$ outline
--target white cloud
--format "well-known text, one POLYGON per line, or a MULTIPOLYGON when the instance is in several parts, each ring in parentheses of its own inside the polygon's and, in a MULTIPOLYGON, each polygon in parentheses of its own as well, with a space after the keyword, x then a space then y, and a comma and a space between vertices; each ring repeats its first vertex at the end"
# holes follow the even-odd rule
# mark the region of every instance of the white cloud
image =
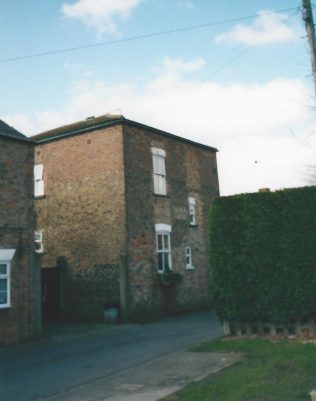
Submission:
POLYGON ((163 63, 166 71, 178 73, 179 72, 188 72, 201 69, 205 64, 205 61, 201 58, 200 57, 193 60, 187 61, 185 61, 181 59, 172 59, 168 57, 166 57, 163 63))
POLYGON ((264 45, 274 43, 286 42, 297 38, 297 35, 293 29, 286 24, 287 15, 278 13, 274 13, 270 11, 260 11, 257 16, 252 25, 237 24, 232 30, 218 35, 215 39, 215 43, 234 42, 249 45, 264 45))
POLYGON ((11 126, 20 131, 25 135, 32 135, 38 127, 36 119, 32 116, 28 114, 24 113, 17 113, 13 115, 4 115, 0 117, 0 119, 4 121, 11 126))
POLYGON ((185 9, 191 10, 191 9, 195 8, 195 6, 192 1, 188 0, 183 0, 179 2, 179 5, 185 9))
POLYGON ((32 134, 94 115, 109 113, 121 113, 129 118, 205 144, 219 148, 218 158, 220 175, 221 194, 255 191, 261 187, 280 188, 303 185, 308 183, 305 171, 308 165, 314 165, 316 153, 315 121, 309 109, 301 104, 309 104, 309 92, 301 81, 280 78, 260 85, 222 84, 185 79, 182 75, 183 67, 203 65, 195 60, 189 61, 167 59, 164 63, 164 68, 160 74, 146 84, 126 83, 118 85, 86 78, 70 88, 68 100, 61 111, 50 111, 40 112, 33 115, 3 115, 3 119, 25 133, 32 134))
POLYGON ((66 71, 73 75, 77 75, 85 77, 89 77, 93 75, 93 71, 89 69, 88 69, 81 63, 79 63, 65 62, 64 67, 66 71))
POLYGON ((259 189, 268 187, 272 190, 308 185, 310 184, 310 174, 309 165, 315 165, 316 147, 305 147, 299 141, 292 137, 284 135, 267 137, 263 136, 254 136, 246 135, 240 139, 233 138, 222 140, 219 154, 218 154, 221 190, 222 194, 230 194, 246 192, 255 192, 259 189))
POLYGON ((106 32, 113 33, 117 33, 117 18, 127 18, 131 11, 133 9, 138 6, 141 0, 77 0, 74 4, 63 3, 61 10, 63 15, 68 18, 78 20, 90 27, 95 28, 99 36, 106 32))

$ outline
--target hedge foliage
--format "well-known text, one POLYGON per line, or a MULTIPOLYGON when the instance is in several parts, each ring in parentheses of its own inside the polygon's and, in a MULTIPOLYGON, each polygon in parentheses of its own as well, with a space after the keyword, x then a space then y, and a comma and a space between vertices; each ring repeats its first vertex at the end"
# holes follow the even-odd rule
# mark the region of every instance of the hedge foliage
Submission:
POLYGON ((286 322, 298 318, 316 317, 316 187, 306 187, 273 192, 266 192, 217 198, 210 211, 210 247, 211 289, 216 313, 222 319, 248 321, 286 322))

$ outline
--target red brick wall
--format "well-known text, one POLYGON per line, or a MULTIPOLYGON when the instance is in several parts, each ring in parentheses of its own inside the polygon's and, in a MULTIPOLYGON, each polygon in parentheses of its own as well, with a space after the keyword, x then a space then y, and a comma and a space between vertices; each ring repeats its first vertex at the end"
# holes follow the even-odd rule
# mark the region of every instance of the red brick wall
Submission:
POLYGON ((219 194, 216 160, 216 153, 207 149, 138 128, 126 127, 124 131, 124 142, 127 210, 128 266, 128 293, 129 315, 132 320, 145 320, 157 315, 207 307, 209 303, 208 256, 208 211, 213 198, 219 194), (157 222, 172 225, 171 242, 173 266, 173 271, 181 275, 182 281, 173 288, 160 287, 158 278, 155 236, 155 226, 157 222), (166 150, 167 196, 158 196, 153 194, 152 161, 151 146, 166 150), (188 197, 195 197, 196 203, 197 227, 191 227, 189 223, 188 197), (185 246, 191 246, 194 270, 187 270, 185 266, 185 246))
POLYGON ((35 201, 38 219, 37 228, 43 230, 44 248, 42 263, 44 268, 55 267, 59 258, 67 262, 62 264, 63 286, 63 307, 65 316, 83 318, 101 318, 103 304, 123 302, 126 288, 129 317, 133 320, 144 320, 163 314, 206 307, 209 303, 208 278, 208 245, 207 232, 208 212, 212 199, 218 195, 218 183, 216 163, 216 153, 208 149, 159 134, 152 131, 125 125, 97 130, 36 146, 35 161, 44 165, 45 197, 35 201), (171 240, 172 246, 173 270, 181 275, 183 281, 172 289, 161 288, 157 272, 157 262, 155 238, 155 227, 157 223, 171 224, 172 228, 171 240), (152 161, 151 146, 162 148, 166 151, 166 162, 168 194, 164 197, 153 195, 152 161), (189 223, 188 197, 196 197, 197 227, 191 227, 189 223), (194 270, 185 270, 185 246, 192 247, 194 270), (125 276, 120 269, 120 257, 125 254, 126 281, 121 279, 125 276))
POLYGON ((103 304, 118 303, 120 298, 119 277, 119 265, 125 242, 125 198, 123 166, 122 135, 120 126, 78 135, 36 146, 35 153, 35 162, 44 164, 45 198, 36 200, 37 220, 37 228, 43 230, 44 252, 42 259, 43 269, 56 266, 58 258, 62 257, 66 263, 63 263, 63 313, 68 317, 82 319, 93 319, 102 318, 103 304))
POLYGON ((0 249, 17 249, 11 264, 11 307, 0 309, 0 345, 10 344, 30 338, 38 333, 41 327, 40 306, 40 269, 34 255, 34 239, 35 219, 33 195, 33 146, 23 142, 7 139, 0 137, 0 249))

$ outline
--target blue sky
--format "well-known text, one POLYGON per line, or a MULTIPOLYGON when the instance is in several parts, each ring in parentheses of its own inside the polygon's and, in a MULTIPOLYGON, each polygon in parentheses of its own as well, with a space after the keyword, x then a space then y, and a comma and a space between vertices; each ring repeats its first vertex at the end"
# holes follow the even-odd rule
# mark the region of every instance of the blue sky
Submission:
POLYGON ((1 0, 0 28, 1 42, 0 62, 2 90, 0 118, 26 134, 30 135, 93 115, 120 113, 127 117, 218 148, 221 194, 257 191, 261 186, 276 189, 309 184, 309 166, 315 164, 316 143, 314 110, 315 100, 308 49, 300 9, 300 1, 289 0, 231 1, 220 2, 200 0, 56 0, 52 2, 17 0, 1 0), (112 41, 143 35, 240 18, 240 20, 212 25, 202 28, 98 47, 6 62, 11 58, 112 41))

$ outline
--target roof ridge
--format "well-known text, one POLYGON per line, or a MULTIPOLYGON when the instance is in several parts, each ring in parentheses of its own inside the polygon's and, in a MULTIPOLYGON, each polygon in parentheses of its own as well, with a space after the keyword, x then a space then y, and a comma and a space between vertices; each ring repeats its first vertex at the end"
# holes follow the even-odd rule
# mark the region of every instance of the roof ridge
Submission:
POLYGON ((30 138, 39 144, 61 139, 75 135, 83 134, 87 132, 116 125, 120 123, 132 126, 137 127, 157 133, 157 134, 172 138, 197 146, 209 149, 214 152, 218 151, 216 148, 173 134, 166 131, 143 124, 126 118, 122 115, 116 115, 107 114, 97 117, 88 117, 87 119, 59 127, 33 136, 30 138))
POLYGON ((41 133, 31 136, 31 138, 35 140, 39 140, 43 138, 52 138, 57 137, 61 134, 66 132, 70 133, 74 132, 78 130, 87 129, 93 129, 93 127, 104 123, 122 120, 126 119, 123 115, 117 114, 119 115, 109 114, 105 114, 97 117, 92 116, 87 118, 83 120, 77 121, 73 123, 63 125, 53 129, 41 132, 41 133))

